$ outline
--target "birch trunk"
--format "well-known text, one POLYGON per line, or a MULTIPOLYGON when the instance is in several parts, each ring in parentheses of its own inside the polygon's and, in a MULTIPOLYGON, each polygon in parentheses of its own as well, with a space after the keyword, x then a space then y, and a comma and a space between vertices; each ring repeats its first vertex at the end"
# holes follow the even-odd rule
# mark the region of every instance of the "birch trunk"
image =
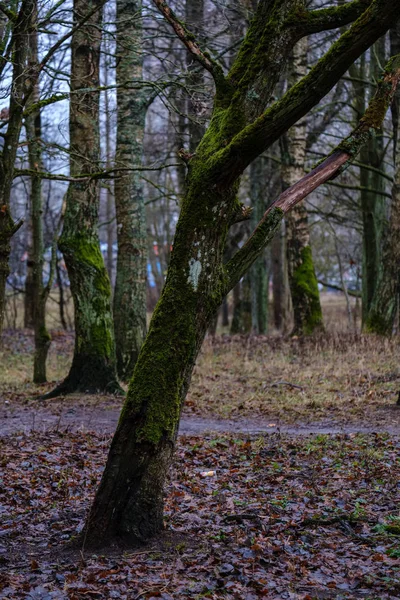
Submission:
MULTIPOLYGON (((306 205, 302 202, 295 206, 285 218, 286 226, 286 246, 289 284, 293 308, 294 324, 292 335, 309 335, 323 328, 322 315, 318 285, 312 258, 306 205)), ((282 175, 285 188, 289 187, 302 178, 304 173, 306 150, 306 119, 304 118, 288 131, 286 138, 286 151, 283 156, 283 162, 282 175)), ((291 85, 295 85, 307 72, 307 58, 308 42, 306 37, 295 45, 293 52, 292 73, 290 79, 291 85)))

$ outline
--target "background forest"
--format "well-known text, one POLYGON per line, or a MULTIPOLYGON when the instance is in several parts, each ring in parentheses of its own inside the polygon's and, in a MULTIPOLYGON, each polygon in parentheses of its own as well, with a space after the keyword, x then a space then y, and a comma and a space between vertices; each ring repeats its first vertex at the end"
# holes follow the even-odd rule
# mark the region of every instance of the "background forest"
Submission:
POLYGON ((160 0, 0 0, 0 468, 0 598, 35 600, 101 598, 213 598, 314 600, 320 598, 386 600, 400 598, 399 427, 400 99, 400 0, 189 0, 167 4, 160 0))
MULTIPOLYGON (((62 252, 52 252, 62 228, 63 205, 73 169, 96 172, 96 206, 92 206, 101 250, 115 294, 116 335, 125 321, 119 305, 132 268, 140 272, 140 279, 147 281, 146 292, 137 288, 131 300, 143 305, 145 292, 148 312, 152 311, 163 287, 185 183, 185 155, 193 153, 210 117, 212 90, 211 81, 151 5, 143 6, 143 20, 131 18, 141 9, 131 4, 117 7, 123 18, 116 17, 116 7, 106 2, 98 40, 99 71, 88 84, 101 87, 94 100, 100 104, 91 135, 100 142, 88 164, 81 165, 74 155, 85 140, 70 141, 69 111, 71 58, 69 28, 72 18, 71 7, 64 3, 56 8, 46 4, 37 8, 38 32, 29 36, 31 69, 45 57, 29 117, 25 117, 16 149, 16 161, 10 203, 13 220, 22 225, 12 238, 4 326, 33 328, 36 286, 51 283, 47 308, 48 329, 72 330, 74 325, 69 278, 62 252), (133 247, 139 252, 134 267, 124 255, 133 247), (39 208, 34 197, 40 187, 39 208)), ((311 332, 324 323, 318 314, 302 316, 294 281, 295 264, 301 252, 307 253, 306 278, 297 288, 312 287, 313 311, 319 312, 319 291, 331 302, 345 306, 346 318, 334 319, 326 312, 326 328, 356 331, 366 329, 390 334, 396 326, 393 318, 373 313, 372 304, 382 266, 383 243, 389 227, 397 133, 397 109, 395 103, 383 126, 348 170, 309 196, 304 206, 292 212, 264 255, 235 288, 224 304, 219 318, 220 331, 235 333, 311 332)), ((380 40, 353 65, 322 103, 246 170, 238 193, 240 201, 253 209, 248 221, 233 226, 227 245, 227 255, 242 245, 250 229, 284 188, 292 184, 340 142, 361 118, 388 57, 397 51, 396 31, 380 40)), ((225 6, 197 2, 174 8, 212 54, 228 68, 234 58, 254 10, 250 5, 229 3, 225 6)), ((339 32, 327 31, 302 40, 291 58, 277 92, 281 94, 314 65, 339 32)), ((9 95, 12 76, 10 63, 3 62, 1 124, 4 133, 9 125, 9 95)), ((132 321, 130 326, 139 329, 142 338, 145 324, 132 321)), ((86 100, 78 95, 76 111, 86 100)))

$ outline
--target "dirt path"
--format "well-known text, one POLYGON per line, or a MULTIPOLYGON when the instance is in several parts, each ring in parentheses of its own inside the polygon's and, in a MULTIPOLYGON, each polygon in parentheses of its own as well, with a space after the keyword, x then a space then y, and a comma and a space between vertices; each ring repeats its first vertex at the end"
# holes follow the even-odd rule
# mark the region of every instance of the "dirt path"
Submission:
MULTIPOLYGON (((27 433, 34 431, 45 432, 50 430, 93 431, 106 434, 114 432, 120 412, 119 408, 111 407, 72 405, 63 406, 57 405, 51 411, 48 406, 31 407, 33 405, 21 406, 4 405, 0 409, 0 436, 4 436, 20 431, 27 433)), ((303 435, 320 433, 325 434, 352 433, 387 432, 393 435, 399 435, 400 431, 397 426, 385 426, 369 427, 364 424, 340 424, 318 423, 306 424, 300 423, 296 426, 290 426, 266 420, 245 418, 234 420, 201 417, 183 415, 179 431, 180 435, 201 435, 213 432, 250 434, 273 433, 278 432, 303 435)))

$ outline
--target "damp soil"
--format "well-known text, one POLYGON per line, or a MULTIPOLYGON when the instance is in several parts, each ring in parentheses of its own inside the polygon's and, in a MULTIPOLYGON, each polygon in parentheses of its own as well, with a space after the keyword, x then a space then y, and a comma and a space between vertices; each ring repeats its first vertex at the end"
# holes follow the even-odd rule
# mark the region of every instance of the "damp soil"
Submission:
MULTIPOLYGON (((3 402, 0 408, 0 436, 5 436, 18 432, 28 433, 32 432, 61 431, 81 432, 91 431, 101 434, 112 434, 115 430, 120 412, 120 406, 115 399, 104 397, 90 397, 83 400, 73 396, 57 402, 31 402, 25 405, 3 402)), ((201 435, 213 433, 247 434, 251 435, 280 432, 294 435, 356 433, 381 433, 386 432, 392 435, 398 435, 400 430, 394 418, 391 422, 369 425, 362 423, 331 423, 327 421, 313 422, 300 422, 295 425, 281 423, 275 419, 248 418, 224 419, 209 416, 201 417, 184 413, 180 424, 179 435, 201 435)), ((396 416, 400 409, 391 406, 389 412, 396 416)))

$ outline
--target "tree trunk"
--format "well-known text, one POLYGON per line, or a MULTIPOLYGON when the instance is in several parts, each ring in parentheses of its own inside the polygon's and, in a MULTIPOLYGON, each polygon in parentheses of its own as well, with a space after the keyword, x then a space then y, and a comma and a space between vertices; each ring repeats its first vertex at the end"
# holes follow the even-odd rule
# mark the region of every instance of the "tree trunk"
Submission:
MULTIPOLYGON (((385 220, 385 203, 383 194, 386 186, 384 174, 384 142, 382 129, 375 136, 370 138, 367 144, 361 149, 360 158, 361 163, 374 169, 360 167, 360 182, 361 190, 360 194, 363 229, 362 289, 362 323, 365 324, 373 299, 380 269, 382 262, 381 249, 383 228, 385 220), (383 177, 379 172, 383 171, 383 177)), ((364 112, 370 87, 365 81, 375 82, 379 79, 381 66, 385 61, 385 41, 383 37, 370 49, 369 74, 367 73, 365 56, 361 59, 359 68, 353 66, 350 73, 353 78, 353 86, 356 96, 354 105, 356 112, 356 121, 360 118, 364 112)))
MULTIPOLYGON (((204 124, 199 121, 199 116, 201 112, 201 97, 199 94, 204 88, 204 71, 194 58, 190 52, 187 52, 187 73, 188 71, 187 83, 188 89, 192 88, 188 103, 188 123, 189 145, 189 152, 194 153, 204 134, 205 128, 204 124)), ((185 7, 185 19, 190 29, 196 36, 196 38, 201 40, 202 36, 198 33, 203 25, 204 17, 204 0, 186 0, 185 7)))
MULTIPOLYGON (((253 333, 258 334, 265 334, 267 331, 268 309, 268 270, 267 266, 266 253, 264 252, 253 264, 250 271, 251 299, 252 327, 251 328, 253 333)), ((251 221, 254 228, 260 220, 266 209, 267 201, 265 191, 266 169, 266 160, 263 156, 253 162, 250 168, 251 202, 253 209, 251 216, 251 221)))
POLYGON ((272 281, 273 300, 272 301, 274 327, 279 331, 284 332, 287 330, 288 316, 288 298, 287 279, 286 272, 287 268, 284 249, 285 241, 282 227, 281 226, 278 233, 274 238, 271 245, 272 281))
MULTIPOLYGON (((46 311, 46 303, 52 280, 50 273, 49 286, 45 289, 43 285, 43 255, 44 251, 42 215, 43 211, 42 200, 42 180, 40 175, 31 177, 31 211, 32 233, 32 294, 34 333, 35 346, 33 379, 34 383, 40 384, 47 381, 46 372, 46 361, 51 339, 46 327, 45 315, 46 311)), ((43 165, 40 140, 41 140, 41 117, 40 110, 30 113, 25 119, 25 126, 28 143, 29 165, 32 171, 43 172, 43 165)), ((38 64, 37 4, 36 0, 32 15, 32 30, 29 36, 29 57, 28 62, 29 68, 33 73, 38 64)), ((36 103, 39 99, 39 92, 38 81, 34 81, 31 100, 36 103)))
POLYGON ((34 302, 34 276, 33 272, 34 268, 34 262, 32 244, 31 239, 28 242, 26 269, 25 291, 24 304, 24 328, 29 329, 34 328, 34 315, 35 311, 34 302))
MULTIPOLYGON (((75 344, 73 360, 68 376, 60 385, 45 397, 52 397, 77 390, 92 393, 103 391, 110 393, 121 390, 116 380, 114 339, 111 306, 111 291, 109 279, 100 249, 97 230, 98 224, 99 193, 97 180, 89 177, 85 180, 70 183, 67 194, 63 231, 58 245, 63 253, 68 272, 74 304, 75 320, 75 344)), ((70 96, 70 142, 71 154, 70 171, 72 176, 84 173, 96 173, 99 168, 99 92, 88 92, 70 96)), ((101 0, 75 0, 74 13, 78 18, 97 7, 98 9, 81 28, 72 35, 71 90, 75 91, 84 88, 96 88, 99 84, 99 57, 101 37, 102 9, 101 0)))
POLYGON ((228 300, 226 296, 223 300, 222 307, 222 327, 229 327, 229 309, 228 300))
MULTIPOLYGON (((319 291, 311 252, 307 210, 304 202, 300 202, 286 217, 286 246, 289 284, 293 309, 294 323, 292 335, 309 335, 323 328, 319 291)), ((304 118, 288 131, 284 138, 286 142, 284 151, 282 153, 282 175, 285 188, 289 187, 302 178, 304 171, 306 148, 306 119, 304 118)), ((306 36, 293 48, 292 69, 290 80, 291 85, 295 85, 307 72, 307 58, 308 42, 306 36)))
MULTIPOLYGON (((400 138, 398 126, 398 109, 400 105, 400 95, 398 91, 392 109, 393 118, 394 152, 395 168, 390 217, 383 247, 382 258, 374 293, 365 324, 366 331, 386 335, 391 335, 394 328, 396 315, 399 309, 400 245, 400 138)), ((391 32, 391 55, 400 53, 400 23, 391 32)))
MULTIPOLYGON (((192 185, 187 194, 178 225, 166 283, 152 318, 151 325, 136 366, 128 397, 123 409, 108 459, 107 475, 103 478, 90 514, 87 532, 87 543, 94 544, 111 537, 120 536, 135 540, 145 540, 161 530, 163 525, 163 492, 165 480, 173 454, 180 415, 196 359, 206 332, 215 313, 222 300, 222 288, 215 293, 220 274, 221 262, 227 229, 225 219, 221 217, 215 229, 208 226, 206 218, 195 209, 203 191, 192 185)), ((210 195, 208 199, 211 206, 232 198, 224 195, 217 198, 210 195)))
POLYGON ((23 0, 13 26, 11 46, 12 60, 13 65, 11 90, 10 95, 8 124, 4 137, 3 149, 0 155, 0 336, 1 334, 4 320, 6 299, 6 283, 9 272, 9 260, 11 249, 10 243, 13 236, 22 224, 14 222, 10 210, 10 195, 14 174, 14 168, 22 123, 24 105, 29 97, 30 90, 26 84, 26 63, 28 51, 28 35, 33 7, 33 0, 23 0))
POLYGON ((234 300, 233 312, 230 331, 230 335, 241 334, 249 334, 252 330, 252 321, 251 284, 250 273, 247 273, 241 282, 234 289, 234 300))
MULTIPOLYGON (((106 266, 111 285, 113 288, 113 251, 114 229, 113 217, 115 201, 114 201, 113 182, 110 180, 105 190, 106 233, 107 247, 107 255, 106 266)), ((107 58, 110 53, 110 48, 106 42, 103 50, 106 55, 103 67, 104 79, 104 97, 105 125, 105 157, 106 169, 110 169, 112 166, 111 133, 112 124, 109 97, 110 90, 107 89, 110 84, 109 77, 109 66, 107 58)))
MULTIPOLYGON (((146 332, 146 288, 147 266, 147 241, 145 208, 141 178, 136 170, 115 179, 115 199, 117 226, 118 252, 116 281, 114 296, 114 325, 118 376, 126 382, 132 375, 146 332)), ((133 168, 141 163, 146 109, 146 99, 143 92, 121 88, 117 88, 117 131, 116 164, 124 167, 133 168)), ((141 12, 142 8, 140 0, 117 0, 117 84, 121 85, 129 79, 142 79, 142 29, 141 12)))
POLYGON ((60 321, 62 326, 65 331, 69 330, 67 324, 65 317, 65 303, 64 292, 63 281, 61 275, 61 271, 58 260, 56 262, 55 269, 57 285, 59 290, 59 311, 60 321))

